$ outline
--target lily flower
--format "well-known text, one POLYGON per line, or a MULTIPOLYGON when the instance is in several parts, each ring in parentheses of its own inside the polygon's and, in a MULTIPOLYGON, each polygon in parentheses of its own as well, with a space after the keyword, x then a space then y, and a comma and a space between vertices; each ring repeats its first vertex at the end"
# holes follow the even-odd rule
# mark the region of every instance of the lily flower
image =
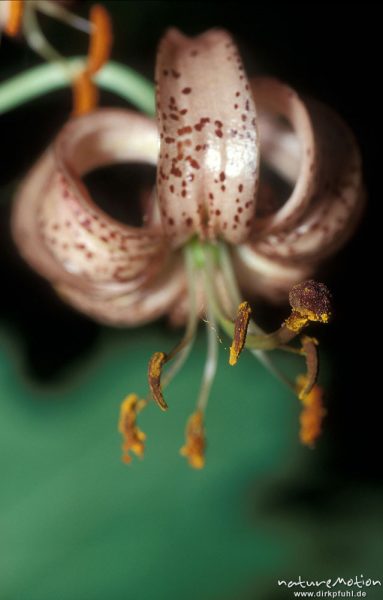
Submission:
POLYGON ((98 100, 97 89, 91 79, 108 60, 112 43, 112 33, 111 22, 107 11, 102 5, 96 4, 91 7, 89 21, 78 16, 67 10, 61 3, 54 0, 2 0, 0 4, 0 31, 13 38, 22 35, 30 47, 45 60, 52 62, 59 62, 64 70, 68 71, 68 77, 72 82, 74 107, 73 111, 74 115, 84 114, 96 107, 98 100), (47 40, 41 29, 38 18, 38 13, 48 15, 88 34, 89 38, 88 58, 86 64, 79 72, 78 68, 71 71, 66 60, 47 40))
POLYGON ((327 287, 311 278, 321 261, 335 252, 353 233, 364 205, 360 154, 353 136, 341 119, 321 103, 300 96, 286 84, 270 78, 248 79, 232 37, 225 30, 210 30, 192 39, 171 28, 159 45, 156 69, 157 121, 128 110, 101 109, 70 120, 23 182, 14 205, 12 232, 22 255, 74 307, 101 322, 116 326, 136 326, 167 315, 173 323, 186 326, 184 335, 176 348, 156 351, 149 362, 148 379, 150 394, 145 400, 131 394, 122 405, 120 423, 125 461, 130 450, 142 457, 145 436, 137 427, 136 417, 151 396, 163 411, 168 407, 163 393, 190 353, 200 317, 206 322, 207 356, 195 413, 188 420, 185 444, 181 451, 194 469, 203 467, 205 459, 205 415, 211 386, 216 372, 220 328, 232 338, 228 362, 233 366, 246 347, 267 367, 286 381, 302 402, 301 441, 311 447, 319 433, 324 412, 318 378, 317 340, 304 334, 310 322, 327 323, 331 315, 331 300, 327 287), (93 202, 81 179, 85 174, 103 165, 141 161, 157 166, 157 189, 146 206, 142 228, 125 225, 108 216, 93 202), (274 302, 290 300, 291 313, 276 331, 265 334, 255 321, 249 298, 263 297, 274 302), (279 372, 268 352, 275 349, 294 352, 305 360, 306 372, 295 383, 279 372))

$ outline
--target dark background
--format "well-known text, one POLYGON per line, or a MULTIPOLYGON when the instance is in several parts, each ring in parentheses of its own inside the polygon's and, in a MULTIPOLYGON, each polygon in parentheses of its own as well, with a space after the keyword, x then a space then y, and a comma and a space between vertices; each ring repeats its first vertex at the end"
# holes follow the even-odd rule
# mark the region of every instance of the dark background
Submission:
MULTIPOLYGON (((335 108, 351 127, 361 147, 368 198, 367 209, 360 227, 353 239, 331 262, 322 276, 334 294, 335 318, 331 325, 320 332, 322 346, 332 366, 331 384, 328 393, 329 410, 321 449, 312 460, 318 466, 304 480, 269 497, 269 510, 278 510, 277 502, 293 510, 310 510, 313 515, 333 508, 348 490, 357 495, 362 489, 381 491, 382 478, 380 405, 381 401, 380 362, 381 304, 378 289, 382 267, 377 241, 382 234, 378 231, 381 165, 381 95, 379 91, 381 67, 381 19, 374 4, 288 4, 262 3, 251 6, 241 2, 105 2, 114 18, 116 43, 112 58, 129 65, 152 79, 156 47, 163 31, 170 25, 175 25, 189 34, 198 33, 211 26, 223 26, 231 31, 239 43, 248 73, 263 72, 281 78, 297 89, 312 95, 335 108)), ((1 202, 0 272, 1 281, 0 318, 22 337, 25 365, 31 376, 42 382, 60 378, 64 369, 80 356, 91 351, 100 333, 100 327, 60 303, 45 282, 41 282, 19 259, 9 237, 10 195, 15 182, 35 160, 67 117, 70 110, 70 92, 59 92, 38 100, 0 117, 1 138, 0 151, 1 184, 5 187, 1 202)), ((0 50, 2 80, 41 61, 21 43, 3 39, 0 50)), ((84 37, 43 18, 46 35, 54 37, 56 46, 69 56, 84 52, 84 37)), ((102 104, 123 105, 106 92, 102 97, 102 104)), ((86 15, 89 2, 82 2, 72 8, 86 15)))

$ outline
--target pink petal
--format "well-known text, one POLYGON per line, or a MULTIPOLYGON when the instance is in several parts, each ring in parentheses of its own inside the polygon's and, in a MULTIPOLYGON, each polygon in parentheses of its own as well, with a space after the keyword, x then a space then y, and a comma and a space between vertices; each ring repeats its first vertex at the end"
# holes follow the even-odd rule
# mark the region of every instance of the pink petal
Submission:
MULTIPOLYGON (((96 298, 109 299, 137 291, 150 280, 157 277, 157 273, 167 262, 167 252, 161 228, 157 226, 137 228, 124 225, 112 219, 94 204, 81 181, 81 176, 97 167, 119 162, 144 161, 155 165, 158 152, 158 137, 155 122, 129 111, 101 110, 69 122, 60 133, 54 145, 47 151, 24 181, 19 191, 14 210, 12 227, 15 240, 22 254, 31 265, 54 284, 76 294, 87 296, 90 303, 96 298)), ((131 322, 131 315, 125 315, 126 322, 131 322)), ((100 311, 99 318, 104 320, 100 311)))
POLYGON ((108 296, 107 289, 103 289, 101 294, 96 293, 63 284, 58 286, 56 290, 64 299, 80 311, 100 322, 116 326, 138 326, 154 320, 172 311, 174 306, 178 304, 179 300, 186 292, 185 274, 182 261, 175 259, 169 261, 156 276, 150 278, 146 284, 141 285, 127 293, 123 292, 119 294, 114 293, 108 296))
MULTIPOLYGON (((270 114, 277 114, 267 106, 274 106, 275 98, 282 98, 284 93, 288 104, 287 86, 266 80, 260 110, 261 153, 279 172, 292 181, 294 170, 297 175, 296 184, 290 197, 282 208, 263 219, 255 220, 255 231, 250 242, 234 250, 237 273, 243 287, 249 292, 269 297, 282 298, 294 283, 310 276, 315 270, 319 262, 333 253, 351 236, 360 218, 364 204, 364 194, 361 169, 361 157, 353 135, 343 121, 331 110, 318 102, 308 101, 305 106, 306 114, 310 120, 310 127, 304 127, 299 135, 297 127, 293 128, 296 132, 295 142, 292 134, 285 134, 286 138, 281 140, 281 132, 277 122, 270 124, 270 114), (308 158, 312 166, 308 168, 308 158)), ((300 102, 294 94, 289 101, 295 103, 300 102)), ((254 86, 255 94, 260 87, 259 80, 254 86)))
POLYGON ((262 218, 257 213, 254 225, 256 231, 275 231, 283 228, 295 221, 305 210, 313 194, 318 166, 317 150, 315 144, 314 133, 310 115, 305 104, 291 88, 275 79, 269 78, 257 78, 250 81, 259 117, 260 145, 261 159, 289 182, 294 182, 294 186, 291 194, 279 210, 262 218), (287 132, 284 123, 288 124, 291 128, 291 133, 287 132))
POLYGON ((164 229, 174 246, 179 246, 196 233, 203 239, 214 239, 217 235, 231 243, 243 242, 248 236, 255 205, 256 180, 258 171, 258 141, 255 106, 237 49, 230 35, 223 30, 211 30, 195 38, 184 37, 178 30, 170 29, 160 43, 156 68, 157 96, 157 108, 161 142, 158 170, 158 195, 164 229))

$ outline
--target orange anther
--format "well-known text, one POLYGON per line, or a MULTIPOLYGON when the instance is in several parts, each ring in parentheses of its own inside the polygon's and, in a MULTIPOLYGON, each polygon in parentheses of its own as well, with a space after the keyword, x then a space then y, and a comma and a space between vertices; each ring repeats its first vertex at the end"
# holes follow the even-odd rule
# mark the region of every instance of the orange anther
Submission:
POLYGON ((109 60, 110 52, 113 40, 111 20, 108 11, 101 5, 97 4, 92 6, 90 13, 90 19, 92 26, 88 55, 87 69, 90 74, 94 74, 109 60))
POLYGON ((16 36, 19 32, 21 27, 21 23, 23 14, 23 0, 8 0, 8 18, 4 29, 5 33, 11 37, 16 36))
POLYGON ((89 73, 85 71, 76 78, 73 85, 73 115, 77 116, 85 114, 95 109, 98 102, 98 91, 91 79, 89 73))

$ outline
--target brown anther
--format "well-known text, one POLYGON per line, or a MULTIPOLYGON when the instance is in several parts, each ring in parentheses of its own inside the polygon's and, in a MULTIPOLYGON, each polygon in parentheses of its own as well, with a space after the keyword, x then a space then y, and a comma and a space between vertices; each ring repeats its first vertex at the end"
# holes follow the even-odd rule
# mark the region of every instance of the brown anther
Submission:
POLYGON ((299 332, 307 325, 309 321, 314 321, 323 323, 327 323, 331 316, 331 295, 327 287, 322 283, 311 280, 294 285, 290 291, 289 298, 290 304, 292 308, 292 313, 285 322, 285 326, 293 332, 299 332))
POLYGON ((197 411, 191 415, 187 423, 185 435, 186 435, 186 443, 180 450, 181 455, 187 458, 190 466, 196 469, 203 469, 205 462, 205 452, 206 444, 202 411, 197 411))
MULTIPOLYGON (((312 447, 319 436, 321 432, 322 421, 326 413, 322 400, 323 396, 323 390, 320 386, 316 384, 307 395, 302 398, 302 404, 303 406, 300 417, 300 439, 303 444, 312 447)), ((301 396, 301 391, 307 386, 306 376, 302 375, 297 378, 297 385, 299 397, 301 396)))
POLYGON ((91 7, 90 14, 90 19, 92 26, 88 55, 87 68, 89 74, 94 75, 109 59, 110 53, 113 41, 112 28, 111 20, 108 12, 102 5, 96 4, 91 7))
POLYGON ((124 400, 121 405, 119 423, 118 428, 123 437, 123 441, 122 450, 123 450, 122 459, 127 464, 131 462, 132 458, 129 453, 131 451, 135 453, 139 458, 143 457, 145 447, 144 443, 146 436, 137 426, 136 422, 138 413, 143 409, 146 404, 145 400, 140 400, 136 394, 129 394, 124 400))
POLYGON ((8 5, 8 18, 4 28, 4 32, 10 37, 14 37, 20 32, 22 20, 24 6, 23 5, 23 0, 8 0, 7 7, 8 5))
POLYGON ((317 348, 318 344, 318 340, 315 338, 307 336, 302 336, 301 340, 302 344, 302 353, 305 355, 306 365, 305 385, 299 390, 299 399, 303 401, 313 388, 317 379, 319 368, 318 353, 317 348))
POLYGON ((168 406, 163 397, 161 386, 161 380, 162 370, 167 361, 167 355, 163 352, 156 352, 151 358, 149 362, 148 371, 148 381, 152 396, 154 400, 162 410, 167 410, 168 406))
POLYGON ((251 313, 251 309, 248 302, 244 301, 239 305, 235 322, 234 327, 233 341, 230 350, 229 364, 232 366, 236 364, 238 358, 244 347, 246 341, 247 331, 251 313))

